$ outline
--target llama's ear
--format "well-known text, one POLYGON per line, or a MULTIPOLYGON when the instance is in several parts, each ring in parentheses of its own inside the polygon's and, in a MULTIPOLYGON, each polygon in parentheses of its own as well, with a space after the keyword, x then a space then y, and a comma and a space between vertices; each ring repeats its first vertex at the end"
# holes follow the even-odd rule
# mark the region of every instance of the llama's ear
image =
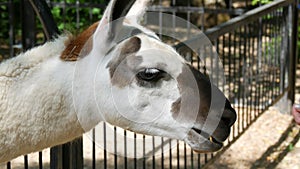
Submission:
POLYGON ((136 0, 136 1, 131 8, 126 17, 126 20, 131 24, 140 24, 140 22, 145 14, 146 11, 148 6, 149 6, 150 2, 152 2, 152 0, 136 0))
POLYGON ((128 12, 134 4, 135 0, 111 0, 108 6, 105 11, 103 16, 98 26, 94 35, 94 40, 97 44, 101 44, 103 45, 111 43, 116 37, 118 32, 122 29, 124 19, 128 12))

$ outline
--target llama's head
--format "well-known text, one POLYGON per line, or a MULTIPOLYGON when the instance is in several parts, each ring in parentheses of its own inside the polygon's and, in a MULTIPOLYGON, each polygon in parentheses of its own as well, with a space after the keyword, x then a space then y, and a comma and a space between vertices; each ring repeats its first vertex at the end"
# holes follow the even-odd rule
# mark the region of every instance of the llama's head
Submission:
MULTIPOLYGON (((236 118, 236 113, 221 91, 210 82, 208 78, 192 67, 171 47, 162 42, 154 33, 139 25, 138 22, 143 15, 148 2, 139 0, 133 5, 134 0, 112 0, 109 5, 92 38, 86 49, 90 49, 87 54, 83 52, 86 56, 78 61, 78 68, 76 78, 85 83, 87 88, 93 93, 92 98, 90 94, 75 93, 75 104, 79 113, 79 117, 84 129, 89 130, 100 120, 104 120, 114 125, 133 131, 144 134, 161 136, 183 140, 195 150, 200 152, 215 151, 222 147, 222 143, 229 135, 230 129, 236 118), (98 109, 89 108, 94 102, 98 109), (90 110, 96 111, 98 115, 92 114, 90 110), (89 104, 81 104, 88 100, 89 104)), ((78 90, 75 83, 75 89, 78 90)))

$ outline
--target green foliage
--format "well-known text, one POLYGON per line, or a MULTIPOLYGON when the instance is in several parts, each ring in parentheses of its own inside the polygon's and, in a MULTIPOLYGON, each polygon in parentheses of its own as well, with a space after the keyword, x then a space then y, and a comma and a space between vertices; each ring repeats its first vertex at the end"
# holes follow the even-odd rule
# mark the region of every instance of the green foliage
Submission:
POLYGON ((252 5, 255 6, 260 4, 264 5, 262 4, 267 4, 273 1, 271 0, 252 0, 252 5))
MULTIPOLYGON (((93 23, 101 19, 103 10, 95 7, 81 7, 81 3, 90 4, 88 3, 97 4, 104 4, 107 0, 79 0, 79 5, 77 0, 51 0, 55 3, 59 3, 63 4, 66 3, 66 8, 63 8, 64 5, 56 6, 55 5, 51 6, 51 11, 53 15, 54 19, 58 26, 59 30, 64 31, 66 30, 75 33, 81 32, 84 29, 93 23), (78 7, 80 8, 75 8, 78 7)), ((0 7, 0 21, 1 19, 0 26, 1 27, 0 34, 0 41, 7 43, 9 42, 9 29, 10 25, 9 20, 10 15, 8 10, 8 6, 3 3, 0 7)), ((21 35, 21 22, 22 18, 20 9, 21 6, 20 1, 13 1, 14 10, 14 30, 15 36, 17 40, 15 41, 20 41, 21 35)), ((35 26, 39 32, 38 31, 37 38, 38 41, 43 41, 41 30, 43 29, 41 24, 37 17, 35 26)))
POLYGON ((294 148, 294 146, 291 142, 288 146, 288 151, 292 151, 294 148))
MULTIPOLYGON (((73 32, 80 32, 92 23, 97 21, 101 19, 102 15, 102 10, 98 8, 70 8, 64 9, 60 7, 53 7, 51 11, 52 11, 53 16, 58 26, 59 30, 67 30, 73 32)), ((66 0, 66 4, 67 3, 75 5, 76 0, 66 0)), ((84 2, 84 0, 80 0, 80 4, 84 2)))

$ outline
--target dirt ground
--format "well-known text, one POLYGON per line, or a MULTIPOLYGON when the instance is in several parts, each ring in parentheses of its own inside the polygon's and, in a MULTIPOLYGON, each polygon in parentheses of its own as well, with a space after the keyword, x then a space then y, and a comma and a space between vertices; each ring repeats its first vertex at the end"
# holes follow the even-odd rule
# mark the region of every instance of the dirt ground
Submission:
POLYGON ((223 154, 206 169, 262 169, 264 168, 271 169, 275 168, 280 169, 300 169, 300 140, 299 142, 300 133, 299 131, 300 127, 296 125, 292 121, 291 116, 287 114, 283 114, 276 109, 272 109, 265 113, 223 154))

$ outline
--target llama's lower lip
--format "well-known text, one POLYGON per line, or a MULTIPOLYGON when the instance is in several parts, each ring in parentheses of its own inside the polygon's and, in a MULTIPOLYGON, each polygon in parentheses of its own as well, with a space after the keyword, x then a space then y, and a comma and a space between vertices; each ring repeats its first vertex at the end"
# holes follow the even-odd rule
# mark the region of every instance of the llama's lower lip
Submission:
POLYGON ((198 153, 202 153, 215 152, 219 150, 223 147, 223 143, 219 141, 205 132, 201 130, 196 128, 192 128, 189 132, 187 136, 184 141, 189 144, 193 151, 197 152, 198 153))
POLYGON ((191 147, 193 150, 194 151, 198 153, 203 153, 214 152, 219 150, 223 147, 223 143, 220 141, 219 141, 213 136, 202 130, 196 128, 192 128, 190 131, 186 141, 191 147))
POLYGON ((202 130, 196 128, 192 128, 192 130, 193 130, 200 135, 205 138, 207 138, 208 141, 212 143, 217 144, 221 146, 223 146, 223 143, 219 141, 211 135, 202 130))

